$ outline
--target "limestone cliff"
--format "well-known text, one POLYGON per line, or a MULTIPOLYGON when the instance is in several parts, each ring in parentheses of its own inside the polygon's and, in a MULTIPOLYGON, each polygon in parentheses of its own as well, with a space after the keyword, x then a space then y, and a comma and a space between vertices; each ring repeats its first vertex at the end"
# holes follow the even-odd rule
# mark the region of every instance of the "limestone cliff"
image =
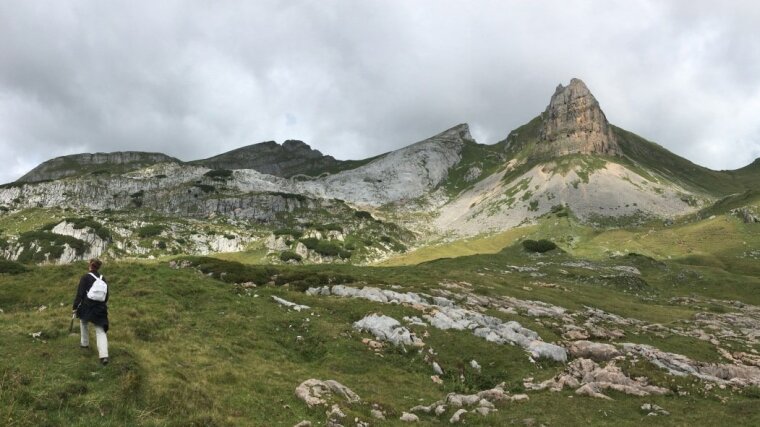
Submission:
POLYGON ((559 85, 556 89, 547 108, 542 115, 542 124, 540 132, 540 142, 536 148, 538 153, 547 154, 554 157, 570 154, 586 154, 621 155, 622 151, 610 126, 597 100, 581 80, 573 78, 568 86, 559 85))

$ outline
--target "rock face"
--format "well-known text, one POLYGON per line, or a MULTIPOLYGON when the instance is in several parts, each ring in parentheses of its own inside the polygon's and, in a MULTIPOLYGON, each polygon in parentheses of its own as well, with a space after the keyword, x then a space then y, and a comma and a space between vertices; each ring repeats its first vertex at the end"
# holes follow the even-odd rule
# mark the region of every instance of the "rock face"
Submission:
POLYGON ((309 175, 318 175, 325 170, 341 169, 341 165, 348 162, 342 162, 313 149, 306 143, 296 140, 287 140, 281 146, 273 141, 264 142, 236 149, 207 159, 199 160, 192 163, 215 169, 253 169, 261 173, 282 177, 289 177, 300 174, 309 175))
POLYGON ((556 89, 547 108, 542 116, 542 122, 540 152, 555 156, 579 153, 584 154, 622 155, 622 151, 619 146, 607 120, 598 103, 585 84, 581 80, 573 78, 568 86, 559 85, 556 89))
POLYGON ((99 237, 93 230, 88 227, 77 229, 75 225, 64 221, 54 227, 51 231, 56 234, 70 236, 83 241, 89 245, 88 250, 81 255, 77 255, 75 250, 69 250, 65 251, 63 256, 57 261, 60 264, 65 264, 79 260, 83 260, 100 257, 106 250, 108 245, 107 241, 99 237))
POLYGON ((64 156, 55 158, 42 163, 20 178, 18 182, 34 182, 58 179, 79 174, 92 169, 108 169, 108 167, 117 165, 121 166, 128 165, 131 169, 135 169, 163 162, 175 162, 180 163, 178 159, 159 153, 135 152, 128 151, 126 152, 98 153, 88 153, 64 156))

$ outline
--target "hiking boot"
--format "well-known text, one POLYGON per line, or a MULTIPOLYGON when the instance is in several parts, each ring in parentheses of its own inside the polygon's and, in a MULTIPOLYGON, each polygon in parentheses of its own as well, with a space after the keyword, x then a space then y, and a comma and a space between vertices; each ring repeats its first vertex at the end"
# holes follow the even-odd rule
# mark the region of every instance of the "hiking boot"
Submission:
POLYGON ((107 365, 109 363, 109 359, 107 357, 105 358, 100 358, 100 361, 103 366, 107 365))
POLYGON ((83 350, 89 349, 91 347, 87 346, 84 346, 80 345, 80 349, 83 350))

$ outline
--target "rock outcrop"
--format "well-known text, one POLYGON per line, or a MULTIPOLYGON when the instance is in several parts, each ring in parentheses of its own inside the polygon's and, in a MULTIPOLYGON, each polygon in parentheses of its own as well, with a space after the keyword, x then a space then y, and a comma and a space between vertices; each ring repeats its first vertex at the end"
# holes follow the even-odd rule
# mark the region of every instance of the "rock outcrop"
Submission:
POLYGON ((622 151, 610 126, 596 99, 581 80, 573 78, 568 86, 558 85, 548 107, 542 115, 542 126, 540 135, 539 152, 555 156, 579 153, 584 154, 621 155, 622 151))
POLYGON ((390 342, 397 346, 402 345, 408 345, 421 348, 424 344, 415 334, 404 327, 396 320, 391 317, 383 315, 371 314, 358 321, 353 324, 354 329, 367 331, 373 334, 378 340, 390 342))
POLYGON ((327 380, 309 379, 304 381, 295 389, 295 393, 298 398, 302 400, 310 407, 327 404, 327 399, 334 394, 341 397, 349 403, 355 403, 361 400, 359 396, 349 388, 334 380, 327 380))
POLYGON ((522 347, 534 358, 544 358, 560 362, 567 362, 567 353, 565 349, 557 345, 544 342, 536 332, 521 326, 518 322, 512 321, 505 322, 497 318, 469 309, 459 307, 446 298, 437 298, 424 296, 414 293, 401 293, 367 286, 361 289, 342 285, 308 288, 306 295, 331 295, 354 298, 359 298, 375 302, 384 303, 407 304, 428 314, 422 315, 433 327, 443 330, 469 330, 473 334, 493 343, 516 345, 522 347))

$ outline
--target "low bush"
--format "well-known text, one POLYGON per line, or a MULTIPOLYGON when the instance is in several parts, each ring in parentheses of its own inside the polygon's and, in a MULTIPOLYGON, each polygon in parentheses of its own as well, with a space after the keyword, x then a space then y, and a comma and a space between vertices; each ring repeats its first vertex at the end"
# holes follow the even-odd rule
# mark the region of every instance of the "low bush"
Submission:
POLYGON ((56 234, 46 231, 33 231, 24 233, 19 236, 18 243, 25 248, 19 256, 18 261, 23 263, 32 262, 41 262, 47 259, 56 259, 60 258, 66 245, 74 249, 77 255, 81 255, 89 248, 89 244, 73 237, 56 234), (37 247, 33 250, 32 248, 33 244, 37 247))
POLYGON ((137 234, 140 238, 144 238, 153 237, 160 235, 166 228, 162 225, 154 224, 150 224, 139 228, 136 230, 137 234))
POLYGON ((294 237, 292 238, 298 239, 302 237, 303 233, 300 231, 295 229, 289 228, 281 228, 273 231, 273 234, 276 236, 288 235, 294 237))
POLYGON ((297 261, 298 262, 302 261, 302 256, 294 252, 290 251, 283 251, 280 255, 279 257, 281 261, 286 262, 293 260, 297 261))
POLYGON ((198 188, 205 193, 211 193, 215 191, 216 191, 216 187, 212 186, 214 185, 199 184, 195 183, 197 184, 194 184, 194 187, 198 188))
POLYGON ((279 273, 277 269, 271 266, 261 265, 246 265, 232 261, 228 261, 207 257, 188 257, 184 259, 187 259, 203 273, 208 274, 217 279, 230 283, 237 283, 252 282, 258 285, 263 285, 270 281, 275 274, 279 273))
POLYGON ((312 250, 316 250, 317 246, 319 242, 319 239, 313 238, 306 238, 304 239, 300 239, 300 242, 306 246, 306 248, 312 250))
POLYGON ((204 176, 212 178, 216 180, 224 180, 228 179, 232 177, 233 171, 226 169, 216 169, 208 171, 204 175, 204 176))
POLYGON ((89 217, 84 217, 82 218, 66 218, 62 220, 46 224, 40 229, 43 231, 49 231, 62 222, 67 222, 73 224, 73 228, 79 230, 79 229, 90 228, 94 231, 97 236, 104 240, 111 240, 111 232, 99 222, 89 217))
POLYGON ((522 245, 527 251, 537 253, 544 253, 553 250, 558 248, 555 243, 549 240, 543 239, 536 241, 537 240, 529 240, 531 239, 522 241, 522 245))
POLYGON ((23 273, 29 270, 22 264, 17 262, 1 259, 0 260, 0 274, 5 274, 14 275, 23 273))
POLYGON ((355 210, 354 215, 357 219, 361 219, 374 220, 374 217, 369 212, 359 210, 361 211, 356 211, 355 210))

